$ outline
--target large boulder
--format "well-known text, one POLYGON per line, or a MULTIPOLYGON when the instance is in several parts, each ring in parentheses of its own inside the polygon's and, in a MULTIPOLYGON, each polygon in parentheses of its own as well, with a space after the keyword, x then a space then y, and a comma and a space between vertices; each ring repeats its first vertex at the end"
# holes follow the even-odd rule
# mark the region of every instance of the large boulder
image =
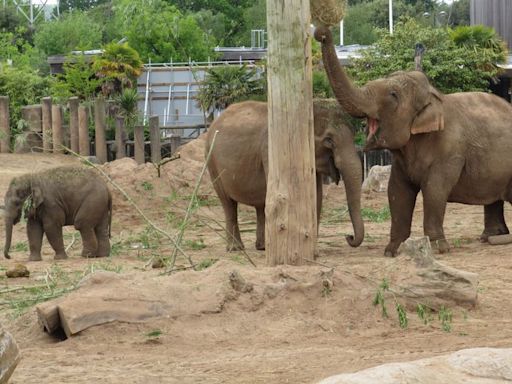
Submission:
POLYGON ((401 383, 406 384, 412 383, 433 384, 447 384, 456 383, 477 384, 486 383, 491 384, 510 383, 512 379, 512 349, 476 348, 458 351, 451 354, 407 362, 386 364, 353 373, 336 375, 323 380, 318 384, 357 384, 368 383, 391 384, 401 383))
POLYGON ((362 186, 363 192, 386 192, 389 180, 391 169, 391 165, 382 166, 376 165, 371 168, 367 177, 364 181, 362 186))
POLYGON ((17 344, 11 334, 3 329, 0 324, 0 384, 7 383, 13 372, 20 360, 20 355, 17 344))

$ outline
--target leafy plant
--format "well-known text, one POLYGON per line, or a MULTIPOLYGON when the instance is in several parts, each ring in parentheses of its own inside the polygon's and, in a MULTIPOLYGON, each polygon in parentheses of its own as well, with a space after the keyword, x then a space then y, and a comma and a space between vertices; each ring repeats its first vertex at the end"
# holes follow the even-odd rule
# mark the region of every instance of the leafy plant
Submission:
POLYGON ((362 217, 370 221, 379 223, 382 222, 387 221, 391 219, 391 215, 389 206, 386 206, 377 211, 371 208, 362 208, 361 211, 362 217))
POLYGON ((198 271, 206 269, 210 267, 218 261, 218 259, 213 259, 209 258, 203 260, 195 266, 197 267, 194 269, 198 271))
POLYGON ((446 332, 450 332, 452 328, 452 313, 450 309, 443 306, 439 309, 438 317, 441 322, 442 329, 446 332))
POLYGON ((185 247, 186 247, 193 250, 200 250, 206 248, 206 243, 205 245, 202 239, 198 239, 200 240, 188 240, 184 241, 184 243, 185 247))

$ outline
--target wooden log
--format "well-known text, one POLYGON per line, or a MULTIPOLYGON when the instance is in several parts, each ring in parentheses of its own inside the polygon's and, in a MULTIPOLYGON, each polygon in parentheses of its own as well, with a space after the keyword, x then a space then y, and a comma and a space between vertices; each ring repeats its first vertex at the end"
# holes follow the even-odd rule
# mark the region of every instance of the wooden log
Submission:
POLYGON ((54 300, 40 304, 36 307, 36 311, 38 319, 39 324, 43 327, 43 330, 49 334, 52 334, 60 329, 61 329, 61 325, 60 318, 58 310, 58 304, 60 300, 54 300))
POLYGON ((316 216, 316 192, 313 119, 312 86, 312 70, 310 8, 310 0, 267 0, 268 52, 267 56, 268 84, 268 179, 266 201, 266 263, 270 266, 281 264, 301 265, 307 260, 313 260, 316 246, 317 227, 316 216))
POLYGON ((78 115, 79 103, 79 97, 71 97, 69 100, 69 106, 70 116, 69 125, 70 143, 70 147, 73 152, 79 153, 79 119, 78 115))
POLYGON ((106 135, 106 122, 105 103, 105 99, 102 97, 97 97, 95 101, 94 108, 95 134, 95 141, 96 157, 100 164, 107 162, 108 158, 107 158, 106 135))
POLYGON ((139 164, 143 164, 145 161, 145 153, 144 149, 145 145, 144 138, 144 126, 136 126, 134 129, 134 157, 135 161, 139 164))
POLYGON ((79 106, 78 110, 79 130, 79 154, 82 156, 90 156, 90 146, 88 126, 88 112, 86 106, 79 106))
POLYGON ((52 141, 52 97, 45 97, 41 99, 42 111, 42 124, 43 146, 43 152, 47 153, 51 152, 53 148, 52 141))
POLYGON ((505 234, 503 235, 499 235, 489 236, 488 239, 489 244, 494 245, 502 245, 512 243, 512 234, 505 234))
POLYGON ((0 153, 10 153, 10 140, 11 136, 10 127, 9 101, 9 96, 0 96, 0 153))
POLYGON ((52 139, 53 153, 63 153, 63 138, 62 113, 62 107, 59 105, 52 105, 52 114, 51 112, 52 120, 52 139))
POLYGON ((171 154, 174 155, 177 151, 181 144, 181 136, 178 134, 172 134, 172 136, 168 139, 170 139, 171 147, 171 154))
POLYGON ((20 352, 15 340, 11 334, 5 330, 0 326, 0 383, 8 383, 9 379, 17 366, 21 358, 20 352))
POLYGON ((149 120, 150 137, 151 155, 151 162, 155 164, 159 163, 161 160, 161 137, 159 123, 159 116, 151 116, 149 120))
POLYGON ((126 150, 125 143, 126 139, 125 124, 125 120, 123 116, 117 116, 115 123, 115 137, 116 155, 116 159, 120 159, 126 157, 126 150))

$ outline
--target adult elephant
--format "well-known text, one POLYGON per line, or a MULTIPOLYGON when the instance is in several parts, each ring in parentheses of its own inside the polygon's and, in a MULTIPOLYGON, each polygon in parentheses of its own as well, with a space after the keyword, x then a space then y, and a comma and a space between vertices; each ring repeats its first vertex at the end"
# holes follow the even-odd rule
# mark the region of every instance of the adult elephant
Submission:
POLYGON ((393 158, 388 194, 392 220, 390 238, 385 250, 385 256, 395 256, 400 243, 409 237, 413 212, 418 192, 422 190, 424 205, 424 231, 441 253, 450 249, 443 230, 443 223, 447 201, 485 206, 485 229, 481 236, 484 240, 490 235, 509 233, 503 217, 503 202, 512 200, 512 107, 508 102, 494 95, 480 92, 468 92, 445 95, 434 88, 422 72, 396 72, 387 77, 369 82, 359 89, 352 83, 340 65, 334 49, 331 32, 326 26, 315 29, 315 37, 322 45, 323 62, 336 98, 344 110, 354 117, 367 118, 368 124, 367 149, 386 148, 391 150, 393 158))
MULTIPOLYGON (((229 106, 214 122, 209 129, 206 144, 206 155, 209 151, 215 132, 219 131, 207 166, 215 189, 221 201, 225 214, 228 243, 227 251, 243 249, 238 223, 237 208, 239 203, 255 207, 257 215, 256 248, 261 250, 265 248, 265 209, 266 185, 268 170, 268 123, 267 103, 263 102, 247 101, 229 106)), ((314 126, 316 169, 317 203, 318 219, 320 214, 322 203, 322 175, 329 176, 338 183, 341 173, 345 186, 349 211, 355 234, 346 238, 351 246, 358 247, 364 239, 364 228, 360 207, 362 172, 362 165, 353 143, 353 133, 346 121, 347 116, 340 111, 335 100, 314 100, 314 126)))
POLYGON ((41 251, 43 234, 45 233, 55 253, 55 259, 67 259, 63 241, 62 227, 66 225, 74 225, 80 232, 83 244, 82 257, 95 257, 106 256, 110 255, 110 243, 109 239, 112 213, 112 198, 105 181, 93 169, 77 166, 62 166, 40 172, 23 175, 12 180, 5 196, 5 218, 6 238, 4 252, 5 258, 10 258, 9 253, 11 242, 13 225, 18 224, 23 214, 27 219, 27 231, 30 253, 29 261, 41 261, 41 251))

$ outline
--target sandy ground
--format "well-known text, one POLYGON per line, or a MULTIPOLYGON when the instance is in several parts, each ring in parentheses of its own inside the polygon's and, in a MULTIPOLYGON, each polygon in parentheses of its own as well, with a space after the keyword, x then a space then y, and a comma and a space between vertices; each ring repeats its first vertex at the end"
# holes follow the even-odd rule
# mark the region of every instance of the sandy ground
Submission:
MULTIPOLYGON (((50 246, 45 242, 42 262, 27 263, 27 254, 22 245, 26 240, 24 223, 15 228, 13 245, 21 244, 11 253, 13 260, 0 260, 0 322, 16 337, 24 357, 11 379, 12 384, 50 383, 310 383, 334 374, 355 371, 383 363, 405 361, 438 355, 470 347, 512 347, 512 245, 492 246, 480 243, 478 239, 483 227, 483 207, 449 204, 444 228, 453 247, 450 253, 436 257, 451 266, 480 274, 479 303, 475 309, 450 308, 453 316, 450 332, 443 331, 436 315, 426 326, 411 310, 407 329, 400 328, 390 302, 390 317, 385 319, 372 303, 378 284, 397 260, 382 257, 388 238, 390 222, 386 216, 366 220, 366 241, 358 248, 349 248, 343 237, 351 231, 343 188, 333 185, 326 188, 319 240, 319 264, 288 271, 288 275, 315 277, 321 269, 334 268, 340 277, 327 294, 316 285, 303 284, 298 288, 255 302, 253 296, 241 296, 227 302, 216 311, 178 315, 139 324, 113 323, 90 328, 65 341, 59 341, 45 334, 38 325, 32 304, 49 291, 12 290, 20 287, 45 285, 54 278, 58 287, 93 270, 107 270, 140 276, 149 279, 157 278, 163 270, 147 267, 153 257, 169 256, 172 251, 165 240, 157 237, 131 205, 116 192, 112 233, 113 255, 108 259, 89 260, 79 257, 80 243, 71 227, 65 230, 66 245, 73 243, 69 259, 55 264, 50 246), (18 262, 25 262, 31 272, 30 278, 6 279, 3 271, 18 262)), ((251 267, 243 253, 226 253, 220 225, 223 221, 222 209, 206 182, 201 191, 201 204, 185 233, 185 250, 195 263, 210 259, 221 260, 202 272, 186 270, 172 274, 167 278, 193 282, 204 273, 226 275, 235 268, 247 274, 279 275, 276 270, 265 268, 265 253, 254 250, 255 232, 255 216, 252 209, 241 209, 242 235, 248 254, 258 267, 251 267)), ((160 180, 153 165, 138 167, 128 161, 112 163, 105 169, 128 193, 149 218, 170 233, 176 233, 198 171, 201 150, 197 149, 196 158, 167 164, 160 180)), ((11 178, 17 174, 76 160, 65 157, 33 155, 0 155, 0 194, 3 195, 11 178)), ((386 193, 371 193, 363 197, 363 206, 367 211, 378 212, 387 207, 386 193)), ((422 207, 420 198, 415 212, 413 235, 422 235, 422 207)), ((188 259, 179 256, 176 265, 188 267, 188 259)), ((511 224, 511 209, 507 205, 506 216, 511 224)), ((167 293, 158 291, 153 294, 159 298, 167 293)))

